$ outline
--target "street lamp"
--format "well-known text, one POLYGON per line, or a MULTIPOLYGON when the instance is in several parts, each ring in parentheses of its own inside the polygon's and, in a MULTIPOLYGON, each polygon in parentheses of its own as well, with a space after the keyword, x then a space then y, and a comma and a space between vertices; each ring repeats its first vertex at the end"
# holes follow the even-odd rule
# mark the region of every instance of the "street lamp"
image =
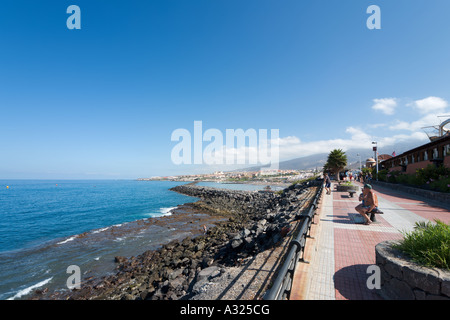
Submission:
POLYGON ((373 148, 376 164, 376 179, 378 182, 378 156, 377 147, 377 143, 376 141, 371 143, 375 146, 373 148))
POLYGON ((358 152, 357 157, 359 157, 359 164, 360 162, 359 169, 361 173, 362 171, 361 160, 361 156, 358 152))

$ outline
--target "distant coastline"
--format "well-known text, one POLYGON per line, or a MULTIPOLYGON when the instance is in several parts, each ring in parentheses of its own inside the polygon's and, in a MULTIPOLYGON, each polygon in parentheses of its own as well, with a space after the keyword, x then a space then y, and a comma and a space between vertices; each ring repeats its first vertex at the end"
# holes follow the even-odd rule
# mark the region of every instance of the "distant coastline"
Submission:
POLYGON ((295 182, 313 177, 319 173, 315 170, 270 170, 266 171, 253 171, 229 172, 217 171, 213 173, 205 174, 180 175, 176 176, 162 176, 146 178, 138 178, 137 181, 163 181, 186 182, 214 182, 224 184, 242 184, 265 185, 276 185, 286 187, 295 182))

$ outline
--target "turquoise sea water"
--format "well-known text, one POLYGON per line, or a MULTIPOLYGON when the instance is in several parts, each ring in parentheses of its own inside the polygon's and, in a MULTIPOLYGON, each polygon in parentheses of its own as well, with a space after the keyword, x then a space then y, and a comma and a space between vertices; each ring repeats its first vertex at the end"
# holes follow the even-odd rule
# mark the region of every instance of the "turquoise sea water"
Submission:
MULTIPOLYGON (((185 182, 153 181, 141 181, 79 180, 75 181, 23 180, 0 180, 0 271, 0 299, 14 299, 25 298, 36 289, 47 287, 51 289, 64 287, 68 276, 67 267, 71 265, 79 266, 84 276, 108 274, 114 270, 114 256, 132 256, 157 247, 162 242, 177 237, 188 236, 174 228, 170 229, 154 226, 149 227, 143 223, 154 217, 170 214, 170 210, 181 204, 197 200, 168 190, 185 182)), ((235 189, 254 190, 262 189, 264 186, 205 183, 205 185, 235 189)))
POLYGON ((27 180, 7 181, 0 181, 0 252, 27 248, 42 244, 46 241, 78 234, 89 230, 107 227, 117 224, 162 215, 166 209, 187 202, 192 198, 167 190, 182 183, 167 182, 113 181, 34 181, 27 180))
POLYGON ((112 265, 103 270, 102 260, 112 261, 114 255, 128 255, 142 253, 152 241, 157 243, 157 238, 167 236, 163 230, 151 230, 144 238, 145 232, 133 237, 127 234, 123 227, 129 222, 161 216, 168 213, 170 209, 186 202, 191 202, 196 199, 167 190, 172 187, 183 183, 156 181, 152 182, 138 181, 64 181, 0 180, 0 271, 0 299, 27 297, 25 295, 38 287, 56 285, 67 277, 66 268, 70 265, 75 264, 90 270, 97 268, 99 272, 111 271, 112 265), (88 233, 90 237, 76 237, 88 233))

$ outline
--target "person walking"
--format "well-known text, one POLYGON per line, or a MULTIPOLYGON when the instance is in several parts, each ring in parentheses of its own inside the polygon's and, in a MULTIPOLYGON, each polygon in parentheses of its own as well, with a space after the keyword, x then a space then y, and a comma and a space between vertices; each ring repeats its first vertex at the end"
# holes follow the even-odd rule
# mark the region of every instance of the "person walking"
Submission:
POLYGON ((331 194, 331 182, 330 178, 326 172, 324 175, 325 190, 326 188, 327 194, 331 194))

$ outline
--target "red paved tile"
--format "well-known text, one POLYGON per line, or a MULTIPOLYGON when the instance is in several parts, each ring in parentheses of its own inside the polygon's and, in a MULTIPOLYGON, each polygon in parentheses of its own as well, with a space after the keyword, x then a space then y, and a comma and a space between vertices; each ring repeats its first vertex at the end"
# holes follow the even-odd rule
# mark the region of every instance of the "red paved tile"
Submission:
POLYGON ((406 209, 422 217, 431 221, 438 219, 446 223, 450 223, 450 211, 444 208, 436 206, 431 205, 422 201, 409 197, 402 196, 398 195, 388 194, 388 190, 376 187, 375 189, 378 194, 385 199, 397 205, 402 208, 406 209))
POLYGON ((367 288, 366 282, 370 274, 367 273, 367 268, 371 265, 375 264, 375 246, 380 242, 388 240, 396 240, 401 239, 401 234, 397 233, 388 233, 376 231, 358 230, 335 228, 334 232, 335 252, 335 273, 334 277, 336 293, 336 299, 339 300, 347 299, 352 300, 380 299, 376 292, 367 288))

